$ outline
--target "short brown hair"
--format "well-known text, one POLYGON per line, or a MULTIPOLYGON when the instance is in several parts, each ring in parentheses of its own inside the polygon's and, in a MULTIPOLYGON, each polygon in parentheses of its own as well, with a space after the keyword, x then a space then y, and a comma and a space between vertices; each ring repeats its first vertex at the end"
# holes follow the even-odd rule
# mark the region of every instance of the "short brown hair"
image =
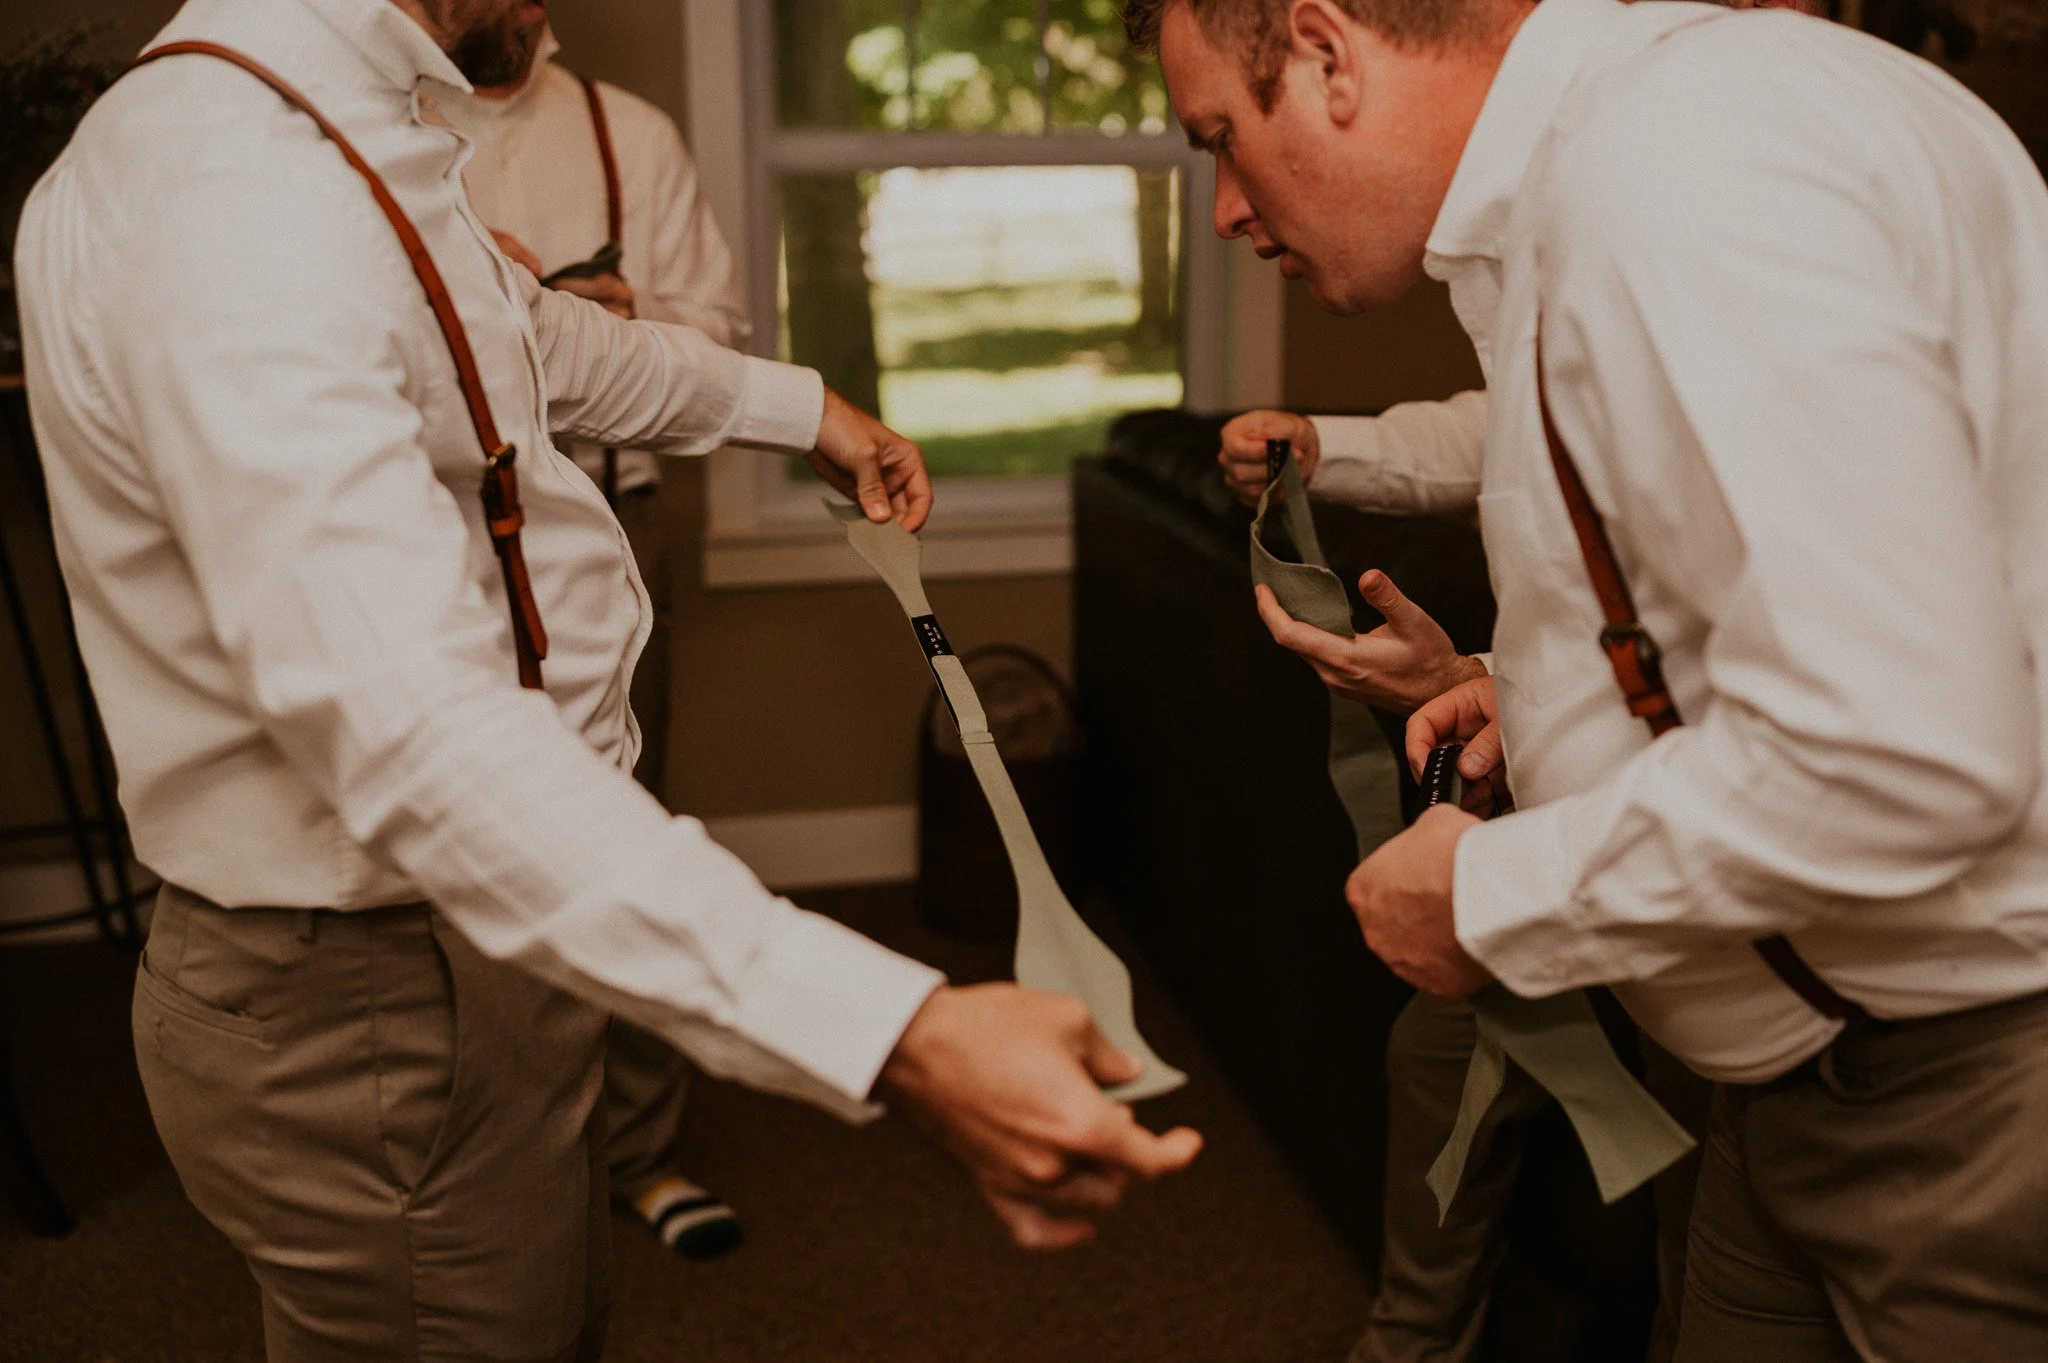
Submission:
MULTIPOLYGON (((1241 53, 1250 86, 1263 109, 1270 110, 1277 94, 1286 46, 1286 20, 1294 0, 1124 0, 1123 22, 1132 47, 1140 52, 1156 51, 1165 14, 1174 5, 1185 4, 1211 42, 1222 48, 1236 47, 1241 53)), ((1498 0, 1333 0, 1347 15, 1401 47, 1425 49, 1451 46, 1489 36, 1502 7, 1498 0)))

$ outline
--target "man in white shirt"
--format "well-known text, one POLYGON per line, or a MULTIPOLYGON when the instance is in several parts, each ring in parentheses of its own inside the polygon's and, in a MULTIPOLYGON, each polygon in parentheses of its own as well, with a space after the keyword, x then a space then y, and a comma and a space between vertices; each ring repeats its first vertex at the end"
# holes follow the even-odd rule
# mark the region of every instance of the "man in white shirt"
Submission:
POLYGON ((1493 677, 1466 683, 1417 714, 1410 757, 1442 738, 1467 738, 1464 773, 1511 779, 1520 812, 1488 823, 1438 809, 1364 863, 1350 890, 1369 944, 1418 987, 1456 999, 1494 978, 1529 996, 1607 980, 1649 1034, 1720 1085, 1695 1214, 1680 1359, 2018 1357, 2048 1352, 2048 1175, 2029 1132, 2047 1122, 2048 816, 2040 789, 2045 556, 2037 533, 2048 494, 2039 441, 2048 424, 2048 197, 2016 138, 1945 75, 1876 41, 1791 15, 1731 22, 1706 6, 1621 6, 1609 0, 1243 3, 1167 0, 1161 52, 1180 119, 1218 158, 1217 229, 1245 235, 1340 311, 1396 297, 1424 269, 1447 282, 1488 374, 1491 407, 1478 496, 1500 612, 1493 677), (1603 621, 1539 418, 1536 347, 1540 312, 1549 407, 1590 488, 1687 726, 1650 744, 1595 642, 1603 621), (1782 933, 1798 956, 1769 962, 1754 944, 1782 933), (1882 1020, 1831 1020, 1810 1001, 1882 1020))
MULTIPOLYGON (((743 350, 751 333, 729 249, 698 190, 697 173, 674 122, 651 103, 613 85, 583 81, 555 60, 559 46, 550 27, 537 31, 529 64, 513 82, 444 95, 439 110, 475 147, 462 176, 471 204, 511 257, 543 279, 593 257, 608 241, 622 251, 617 270, 561 277, 555 286, 598 300, 621 315, 692 326, 722 345, 743 350)), ((688 1257, 713 1257, 737 1245, 740 1225, 730 1206, 681 1175, 675 1163, 690 1067, 672 1047, 630 1023, 614 1019, 606 1043, 607 1150, 613 1200, 636 1210, 668 1245, 688 1257)), ((668 740, 671 579, 667 530, 659 513, 659 459, 648 451, 564 441, 564 450, 606 495, 625 530, 650 601, 650 633, 632 677, 630 703, 643 737, 634 777, 663 803, 668 740)))
POLYGON ((602 1342, 607 1214, 597 1137, 603 1020, 619 1014, 674 1042, 707 1069, 862 1120, 887 1093, 968 1165, 1017 1240, 1045 1247, 1082 1241, 1132 1179, 1185 1165, 1200 1143, 1192 1131, 1154 1137, 1098 1088, 1137 1069, 1099 1039, 1080 1004, 1003 985, 954 990, 937 973, 772 896, 694 820, 670 817, 628 774, 638 745, 625 684, 647 633, 647 595, 598 489, 552 446, 549 433, 686 455, 733 442, 800 454, 874 518, 923 523, 930 491, 916 448, 824 389, 815 372, 742 356, 685 327, 627 321, 540 284, 498 252, 460 189, 467 143, 433 111, 438 93, 511 78, 509 27, 537 25, 541 7, 498 0, 191 0, 160 37, 234 49, 304 93, 382 183, 383 201, 307 114, 227 59, 177 54, 134 71, 96 104, 25 209, 16 254, 31 396, 66 582, 114 752, 139 856, 167 881, 136 987, 137 1059, 160 1133, 190 1197, 241 1250, 260 1284, 271 1359, 596 1358, 602 1342), (517 517, 479 501, 492 425, 518 456, 530 593, 493 543, 517 517), (403 213, 418 238, 411 254, 386 213, 403 213))

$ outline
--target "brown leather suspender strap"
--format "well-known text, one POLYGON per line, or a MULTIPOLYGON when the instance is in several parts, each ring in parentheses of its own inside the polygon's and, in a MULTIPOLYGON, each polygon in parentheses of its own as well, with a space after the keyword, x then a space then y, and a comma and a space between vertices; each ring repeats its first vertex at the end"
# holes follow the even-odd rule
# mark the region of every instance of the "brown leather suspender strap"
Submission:
POLYGON ((588 106, 605 179, 607 202, 607 217, 609 240, 616 244, 623 244, 623 208, 621 182, 608 122, 600 95, 597 82, 586 77, 581 82, 588 106))
MULTIPOLYGON (((588 106, 606 186, 608 238, 615 245, 623 245, 623 208, 621 182, 608 122, 596 81, 585 76, 581 82, 588 106)), ((615 506, 618 498, 618 450, 608 447, 603 450, 601 489, 608 503, 615 506)))
MULTIPOLYGON (((1660 649, 1637 617, 1635 604, 1603 521, 1558 430, 1549 404, 1540 329, 1536 347, 1538 401, 1544 434, 1563 497, 1605 623, 1598 639, 1632 714, 1644 720, 1655 738, 1680 726, 1683 720, 1662 676, 1660 649)), ((1867 1020, 1870 1014, 1860 1005, 1838 993, 1804 959, 1784 934, 1754 940, 1753 948, 1778 978, 1823 1016, 1836 1021, 1867 1020)))
POLYGON ((450 351, 460 387, 486 461, 481 493, 486 522, 505 582, 521 685, 531 689, 542 688, 541 663, 549 648, 519 541, 524 518, 518 495, 515 448, 499 437, 468 338, 447 288, 422 238, 379 176, 342 133, 296 89, 266 67, 234 49, 206 41, 188 40, 165 44, 140 54, 133 67, 178 54, 206 55, 231 63, 262 81, 309 117, 338 149, 350 166, 362 177, 397 236, 421 284, 450 351))

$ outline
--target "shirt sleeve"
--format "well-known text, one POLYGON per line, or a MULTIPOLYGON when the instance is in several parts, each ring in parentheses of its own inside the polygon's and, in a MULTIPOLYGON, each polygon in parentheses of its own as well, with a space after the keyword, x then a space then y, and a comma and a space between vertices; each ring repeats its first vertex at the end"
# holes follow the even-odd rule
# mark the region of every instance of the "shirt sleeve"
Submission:
POLYGON ((1484 391, 1468 391, 1441 402, 1409 402, 1395 405, 1376 417, 1312 417, 1321 443, 1322 458, 1311 486, 1315 495, 1367 510, 1401 513, 1472 511, 1477 505, 1489 408, 1484 391))
MULTIPOLYGON (((664 1035, 711 1070, 857 1118, 872 1112, 865 1097, 902 1030, 941 976, 771 895, 693 819, 674 817, 564 725, 547 695, 517 687, 503 653, 504 608, 478 585, 494 572, 474 502, 454 496, 432 469, 413 385, 446 355, 402 254, 361 188, 306 174, 193 173, 153 219, 103 296, 121 300, 106 375, 229 672, 222 682, 334 810, 355 842, 401 871, 479 947, 664 1035)), ((661 407, 678 427, 695 418, 661 407)))
POLYGON ((674 455, 702 454, 730 443, 783 452, 805 452, 814 447, 824 410, 824 385, 817 371, 745 355, 723 347, 694 327, 650 320, 625 321, 594 302, 542 286, 527 270, 512 266, 533 320, 548 388, 549 428, 564 438, 600 445, 643 448, 674 455))
POLYGON ((656 115, 647 148, 650 195, 650 278, 635 282, 637 312, 644 318, 693 326, 722 346, 744 351, 752 334, 732 254, 700 192, 697 172, 677 129, 666 117, 656 115))
POLYGON ((1542 334, 1555 418, 1604 516, 1685 709, 1686 726, 1655 740, 1596 788, 1471 829, 1457 849, 1454 892, 1460 940, 1514 990, 1532 996, 1591 982, 1644 978, 1695 952, 1883 907, 1944 888, 2000 844, 2026 812, 2039 779, 2030 663, 1973 446, 1973 428, 1949 347, 1943 274, 1922 252, 1946 250, 1938 196, 1870 153, 1809 92, 1732 90, 1701 75, 1700 86, 1598 117, 1570 148, 1546 191, 1537 251, 1544 264, 1542 334))

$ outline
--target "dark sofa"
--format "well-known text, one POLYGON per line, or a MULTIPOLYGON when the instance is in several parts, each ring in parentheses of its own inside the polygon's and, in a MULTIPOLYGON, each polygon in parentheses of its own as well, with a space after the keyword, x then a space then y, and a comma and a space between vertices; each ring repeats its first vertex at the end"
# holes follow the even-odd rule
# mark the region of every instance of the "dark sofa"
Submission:
MULTIPOLYGON (((1227 494, 1215 463, 1221 419, 1147 411, 1120 420, 1102 456, 1077 462, 1074 475, 1076 674, 1088 755, 1088 846, 1098 882, 1334 1223, 1369 1264, 1378 1260, 1386 1103, 1384 1055, 1388 1027, 1410 991, 1365 950, 1341 891, 1355 858, 1351 830, 1326 776, 1326 694, 1308 666, 1275 645, 1254 611, 1245 548, 1250 515, 1227 494)), ((1496 1279, 1487 1357, 1521 1363, 1640 1359, 1655 1291, 1647 1196, 1600 1210, 1583 1158, 1561 1117, 1538 1125, 1515 1200, 1509 1258, 1496 1279)), ((1462 652, 1486 648, 1494 607, 1476 526, 1463 518, 1378 516, 1317 502, 1315 519, 1333 567, 1351 588, 1361 630, 1381 622, 1354 594, 1358 573, 1376 565, 1443 623, 1462 652)))

